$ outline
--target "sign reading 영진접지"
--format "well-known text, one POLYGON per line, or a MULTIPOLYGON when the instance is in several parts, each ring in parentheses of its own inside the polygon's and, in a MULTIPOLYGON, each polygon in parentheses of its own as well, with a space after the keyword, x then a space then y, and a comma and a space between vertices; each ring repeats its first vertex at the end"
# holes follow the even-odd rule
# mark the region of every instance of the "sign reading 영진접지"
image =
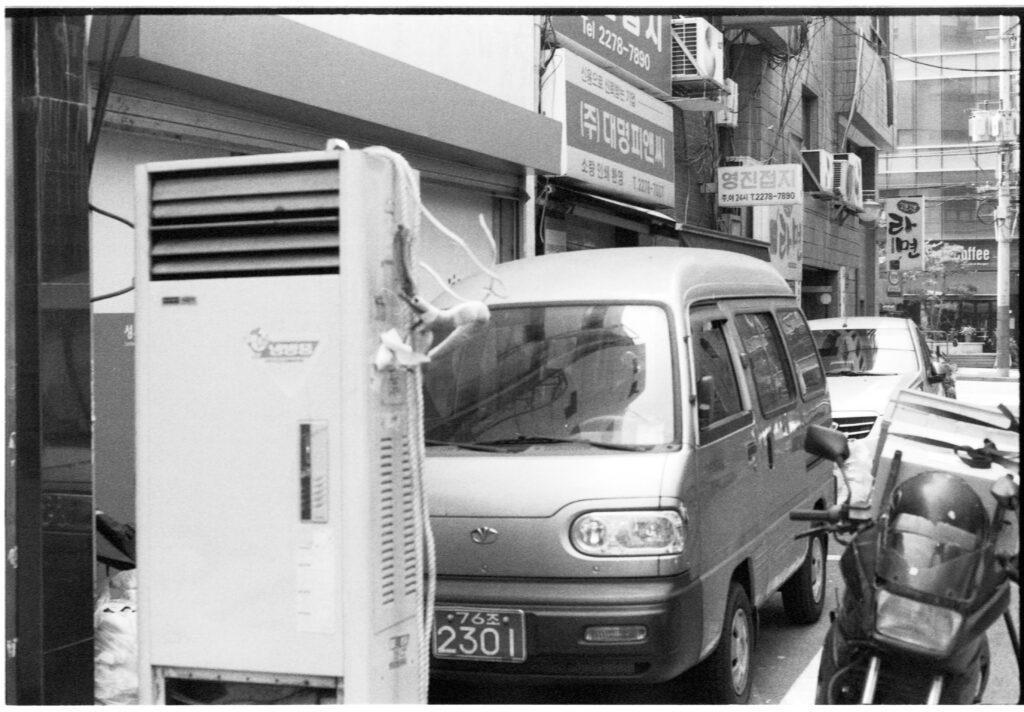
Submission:
POLYGON ((631 83, 642 88, 649 87, 671 95, 671 59, 670 16, 654 15, 624 15, 550 15, 551 27, 560 40, 560 45, 573 50, 579 55, 604 65, 614 66, 619 73, 630 78, 631 83))
POLYGON ((718 199, 720 207, 734 207, 776 205, 795 205, 803 203, 802 182, 802 167, 798 164, 779 164, 775 165, 726 166, 717 168, 717 181, 718 199))
POLYGON ((550 64, 551 69, 545 79, 544 109, 551 116, 562 121, 564 126, 563 175, 581 182, 594 190, 643 204, 670 207, 674 205, 674 154, 672 109, 666 104, 568 51, 559 49, 550 64))

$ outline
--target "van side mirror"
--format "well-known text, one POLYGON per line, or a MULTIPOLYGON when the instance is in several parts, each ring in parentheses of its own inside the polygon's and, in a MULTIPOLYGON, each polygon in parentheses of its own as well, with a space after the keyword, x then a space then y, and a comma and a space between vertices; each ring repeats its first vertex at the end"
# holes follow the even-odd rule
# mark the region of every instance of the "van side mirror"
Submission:
POLYGON ((834 462, 841 463, 848 459, 850 452, 848 441, 845 435, 838 431, 819 425, 812 424, 808 426, 804 443, 804 450, 811 454, 834 462))
POLYGON ((713 375, 706 375, 699 378, 697 384, 698 426, 701 430, 710 425, 711 419, 711 405, 715 388, 713 375))

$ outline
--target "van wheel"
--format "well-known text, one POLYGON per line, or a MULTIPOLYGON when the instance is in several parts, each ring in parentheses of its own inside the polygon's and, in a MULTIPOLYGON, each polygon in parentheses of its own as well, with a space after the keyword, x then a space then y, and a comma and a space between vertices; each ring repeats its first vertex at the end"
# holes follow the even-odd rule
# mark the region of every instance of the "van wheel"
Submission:
POLYGON ((826 583, 827 538, 823 533, 808 537, 808 549, 804 560, 799 569, 786 581, 781 590, 785 612, 791 622, 799 624, 812 624, 819 620, 824 606, 826 583))
POLYGON ((752 610, 746 591, 739 583, 732 581, 730 588, 722 634, 715 650, 702 664, 705 676, 710 684, 708 691, 715 704, 747 704, 751 695, 752 653, 754 642, 754 630, 752 610))

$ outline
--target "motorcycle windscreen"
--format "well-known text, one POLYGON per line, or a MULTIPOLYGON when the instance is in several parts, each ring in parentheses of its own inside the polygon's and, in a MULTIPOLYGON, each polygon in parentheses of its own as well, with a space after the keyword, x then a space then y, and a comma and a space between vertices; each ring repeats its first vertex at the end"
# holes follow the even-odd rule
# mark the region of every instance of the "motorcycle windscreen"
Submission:
POLYGON ((945 522, 934 522, 924 517, 900 512, 888 526, 881 540, 877 572, 879 577, 900 587, 947 600, 962 601, 970 599, 972 590, 976 585, 975 574, 984 554, 984 540, 982 536, 945 522))

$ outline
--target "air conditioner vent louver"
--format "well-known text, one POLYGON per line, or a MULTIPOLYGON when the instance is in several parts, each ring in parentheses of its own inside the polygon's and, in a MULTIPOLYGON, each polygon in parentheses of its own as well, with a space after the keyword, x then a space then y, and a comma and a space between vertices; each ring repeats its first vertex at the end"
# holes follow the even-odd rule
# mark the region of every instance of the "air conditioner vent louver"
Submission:
POLYGON ((408 439, 385 437, 380 440, 380 465, 378 482, 379 504, 377 519, 378 561, 380 565, 378 585, 379 604, 384 607, 395 605, 402 597, 415 597, 421 594, 418 560, 420 542, 416 536, 415 528, 417 517, 410 446, 408 439))
POLYGON ((338 195, 337 172, 329 166, 301 165, 268 170, 264 165, 258 174, 238 167, 199 174, 180 173, 153 178, 150 219, 150 275, 153 280, 329 273, 338 273, 338 195))
POLYGON ((671 64, 672 82, 705 81, 713 81, 718 88, 724 86, 723 60, 723 37, 719 30, 702 18, 680 18, 672 21, 672 30, 673 38, 671 64))

